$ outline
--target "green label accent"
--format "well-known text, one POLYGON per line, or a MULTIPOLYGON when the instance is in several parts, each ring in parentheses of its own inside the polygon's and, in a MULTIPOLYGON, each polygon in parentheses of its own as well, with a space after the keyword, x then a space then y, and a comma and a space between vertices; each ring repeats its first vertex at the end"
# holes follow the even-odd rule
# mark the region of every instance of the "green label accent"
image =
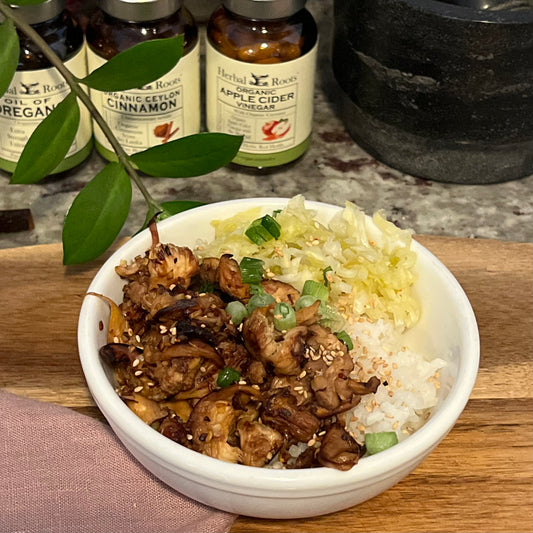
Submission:
POLYGON ((239 152, 232 162, 236 164, 258 168, 272 167, 282 165, 293 161, 305 153, 311 144, 311 135, 305 141, 294 147, 287 150, 276 153, 264 154, 251 153, 243 152, 239 152))
MULTIPOLYGON (((93 145, 92 138, 81 150, 63 160, 50 174, 50 175, 59 173, 70 169, 76 166, 86 159, 90 155, 93 145)), ((2 158, 0 158, 0 169, 13 174, 18 162, 9 161, 2 158)))

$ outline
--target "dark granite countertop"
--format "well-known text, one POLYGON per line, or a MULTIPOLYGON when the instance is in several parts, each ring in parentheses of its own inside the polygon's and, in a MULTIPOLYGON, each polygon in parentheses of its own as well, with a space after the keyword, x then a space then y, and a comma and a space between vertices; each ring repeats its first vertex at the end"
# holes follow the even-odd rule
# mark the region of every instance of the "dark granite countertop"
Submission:
MULTIPOLYGON (((383 165, 368 155, 352 140, 343 124, 337 105, 339 90, 331 72, 330 56, 332 25, 332 1, 309 0, 308 5, 319 25, 321 36, 319 65, 316 88, 313 141, 310 150, 299 160, 289 166, 266 173, 236 169, 231 167, 223 168, 204 176, 185 179, 145 178, 145 182, 153 197, 162 201, 177 199, 197 200, 208 203, 242 197, 267 196, 290 197, 300 193, 308 199, 343 205, 346 200, 353 202, 370 214, 379 209, 402 228, 412 228, 416 233, 525 242, 533 242, 533 176, 509 182, 487 185, 458 185, 409 176, 383 165)), ((9 175, 0 171, 0 210, 30 208, 36 227, 30 231, 0 234, 0 248, 57 242, 61 241, 62 221, 77 192, 104 166, 104 161, 94 151, 90 158, 77 168, 62 175, 48 178, 39 184, 26 186, 9 185, 9 175)), ((145 207, 141 195, 135 190, 130 214, 121 235, 134 234, 145 219, 145 207)), ((201 21, 205 15, 194 13, 201 21)))

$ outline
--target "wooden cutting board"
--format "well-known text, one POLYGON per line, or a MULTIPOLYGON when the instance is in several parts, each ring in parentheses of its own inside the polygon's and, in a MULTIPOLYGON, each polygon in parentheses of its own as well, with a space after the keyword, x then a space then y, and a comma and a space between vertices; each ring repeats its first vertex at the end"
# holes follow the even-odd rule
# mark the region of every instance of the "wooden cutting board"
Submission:
MULTIPOLYGON (((418 240, 435 254, 455 275, 470 299, 478 321, 481 339, 481 361, 478 379, 470 401, 451 433, 415 471, 396 486, 368 502, 335 514, 303 520, 266 520, 238 517, 231 532, 297 532, 531 532, 533 527, 533 423, 533 245, 498 241, 419 236, 418 240)), ((0 358, 0 386, 16 394, 64 405, 94 417, 102 418, 89 395, 78 359, 76 340, 77 317, 86 288, 103 259, 85 266, 62 267, 60 244, 21 248, 0 250, 1 339, 0 358)))

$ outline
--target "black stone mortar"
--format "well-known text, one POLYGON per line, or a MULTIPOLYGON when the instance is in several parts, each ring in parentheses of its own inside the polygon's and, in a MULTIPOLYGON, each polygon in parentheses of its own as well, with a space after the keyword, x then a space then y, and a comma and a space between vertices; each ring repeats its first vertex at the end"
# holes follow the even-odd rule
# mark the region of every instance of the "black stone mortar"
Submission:
POLYGON ((342 90, 342 114, 347 129, 358 144, 379 160, 408 174, 443 182, 478 184, 504 182, 533 174, 533 0, 508 2, 499 9, 477 9, 454 4, 475 2, 471 0, 436 1, 432 0, 335 0, 335 24, 332 60, 334 75, 342 90))

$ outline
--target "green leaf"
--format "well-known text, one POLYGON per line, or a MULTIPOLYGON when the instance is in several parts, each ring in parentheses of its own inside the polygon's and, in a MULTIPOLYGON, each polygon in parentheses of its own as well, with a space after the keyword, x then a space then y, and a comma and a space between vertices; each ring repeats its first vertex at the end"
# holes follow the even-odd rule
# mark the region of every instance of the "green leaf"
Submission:
POLYGON ((119 91, 142 87, 156 80, 168 72, 177 64, 183 53, 183 34, 175 37, 163 39, 157 39, 140 43, 118 54, 87 76, 79 81, 94 89, 102 91, 119 91))
POLYGON ((236 155, 242 142, 243 137, 219 133, 200 133, 178 139, 167 143, 152 147, 146 150, 132 155, 131 159, 140 170, 149 175, 153 176, 179 178, 197 176, 206 174, 230 163, 236 155))
POLYGON ((0 43, 2 43, 0 47, 0 98, 5 92, 9 86, 17 68, 20 52, 19 39, 14 24, 10 19, 6 19, 0 26, 0 43))
POLYGON ((98 257, 112 244, 123 226, 129 212, 132 194, 131 182, 123 166, 119 163, 113 162, 104 167, 82 190, 74 200, 65 218, 62 237, 63 243, 63 261, 65 265, 87 262, 98 257))
POLYGON ((73 142, 80 122, 80 112, 75 93, 70 92, 66 97, 37 127, 27 142, 21 155, 10 182, 14 184, 30 184, 38 181, 51 173, 65 157, 73 142))
POLYGON ((135 235, 146 229, 153 218, 160 212, 156 210, 156 209, 154 205, 149 205, 148 208, 143 225, 142 226, 135 234, 135 235))

